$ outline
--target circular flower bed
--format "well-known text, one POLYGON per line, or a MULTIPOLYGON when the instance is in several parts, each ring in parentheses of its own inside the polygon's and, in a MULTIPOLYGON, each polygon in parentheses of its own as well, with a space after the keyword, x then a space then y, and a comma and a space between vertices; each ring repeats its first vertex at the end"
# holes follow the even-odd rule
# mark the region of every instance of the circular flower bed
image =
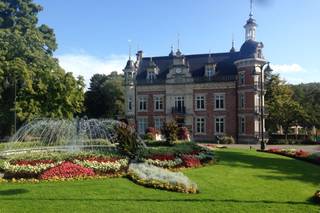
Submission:
POLYGON ((47 152, 37 153, 31 153, 11 156, 0 164, 0 170, 4 175, 4 181, 10 180, 13 182, 23 182, 28 180, 33 182, 37 182, 43 180, 60 180, 77 179, 99 177, 111 177, 126 176, 135 182, 144 186, 186 193, 194 193, 198 192, 197 186, 181 173, 177 172, 172 172, 182 168, 190 168, 202 166, 215 161, 213 153, 208 149, 192 144, 179 144, 172 147, 159 147, 152 149, 144 149, 145 153, 141 153, 132 163, 128 157, 122 155, 118 152, 80 153, 47 152), (172 169, 173 171, 167 170, 163 168, 172 169))

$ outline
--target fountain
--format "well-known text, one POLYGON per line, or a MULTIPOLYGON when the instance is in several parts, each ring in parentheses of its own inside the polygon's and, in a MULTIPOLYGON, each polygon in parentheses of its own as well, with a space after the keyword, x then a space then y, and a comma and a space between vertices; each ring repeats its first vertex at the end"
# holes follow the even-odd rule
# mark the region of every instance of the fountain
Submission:
MULTIPOLYGON (((0 153, 0 155, 8 155, 18 153, 48 151, 66 151, 70 152, 106 149, 115 149, 117 146, 117 127, 124 126, 129 129, 132 134, 136 130, 122 122, 109 119, 96 119, 76 118, 72 120, 54 119, 37 119, 26 124, 19 129, 16 134, 11 137, 10 141, 6 145, 5 150, 0 153)), ((142 140, 138 138, 138 143, 145 146, 142 140)))

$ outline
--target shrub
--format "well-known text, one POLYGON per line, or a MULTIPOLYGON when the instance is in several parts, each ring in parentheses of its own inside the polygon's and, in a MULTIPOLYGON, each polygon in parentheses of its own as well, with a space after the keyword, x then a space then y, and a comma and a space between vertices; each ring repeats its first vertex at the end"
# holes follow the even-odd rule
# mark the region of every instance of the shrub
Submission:
POLYGON ((188 128, 184 127, 180 127, 178 130, 178 139, 181 140, 188 140, 191 138, 189 137, 190 135, 188 128))
POLYGON ((165 136, 166 140, 167 143, 170 144, 174 143, 177 139, 177 134, 178 128, 177 124, 173 121, 172 122, 166 123, 165 122, 161 130, 162 134, 165 136))
POLYGON ((143 136, 144 141, 145 140, 150 141, 154 141, 156 138, 156 136, 149 132, 147 133, 143 136))
POLYGON ((44 172, 40 175, 40 179, 46 180, 51 179, 62 179, 73 178, 90 176, 94 176, 95 174, 93 170, 94 169, 86 168, 85 168, 79 165, 69 162, 63 162, 63 163, 55 167, 51 168, 44 172))
POLYGON ((179 172, 173 172, 157 167, 148 164, 142 163, 136 164, 138 163, 133 163, 129 165, 128 173, 129 177, 135 182, 139 184, 144 186, 149 187, 173 191, 188 193, 198 193, 197 185, 189 180, 190 179, 179 172))
POLYGON ((114 142, 119 144, 118 146, 120 151, 125 154, 131 158, 134 158, 138 152, 140 147, 139 146, 138 137, 136 133, 130 128, 124 124, 120 125, 116 128, 116 136, 113 140, 114 142))
POLYGON ((235 140, 234 139, 232 136, 224 136, 220 138, 219 142, 223 144, 235 144, 235 140))
POLYGON ((314 200, 319 203, 320 203, 320 190, 316 191, 316 193, 314 195, 314 200))

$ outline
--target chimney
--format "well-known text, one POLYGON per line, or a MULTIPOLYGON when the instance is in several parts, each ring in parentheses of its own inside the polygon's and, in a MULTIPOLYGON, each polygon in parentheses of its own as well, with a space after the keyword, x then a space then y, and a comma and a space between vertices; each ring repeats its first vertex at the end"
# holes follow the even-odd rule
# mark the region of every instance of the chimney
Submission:
POLYGON ((136 57, 137 61, 141 61, 143 56, 143 52, 144 51, 140 50, 136 53, 136 57))

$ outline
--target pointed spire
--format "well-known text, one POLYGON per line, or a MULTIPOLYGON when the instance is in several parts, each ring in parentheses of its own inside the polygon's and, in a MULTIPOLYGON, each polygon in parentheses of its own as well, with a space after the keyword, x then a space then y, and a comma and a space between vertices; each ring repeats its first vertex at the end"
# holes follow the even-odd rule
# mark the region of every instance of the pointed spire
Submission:
POLYGON ((171 46, 171 50, 169 54, 169 56, 174 56, 174 48, 172 44, 171 46))
POLYGON ((234 34, 232 34, 232 49, 231 47, 230 52, 235 52, 236 51, 235 48, 235 43, 234 34))

